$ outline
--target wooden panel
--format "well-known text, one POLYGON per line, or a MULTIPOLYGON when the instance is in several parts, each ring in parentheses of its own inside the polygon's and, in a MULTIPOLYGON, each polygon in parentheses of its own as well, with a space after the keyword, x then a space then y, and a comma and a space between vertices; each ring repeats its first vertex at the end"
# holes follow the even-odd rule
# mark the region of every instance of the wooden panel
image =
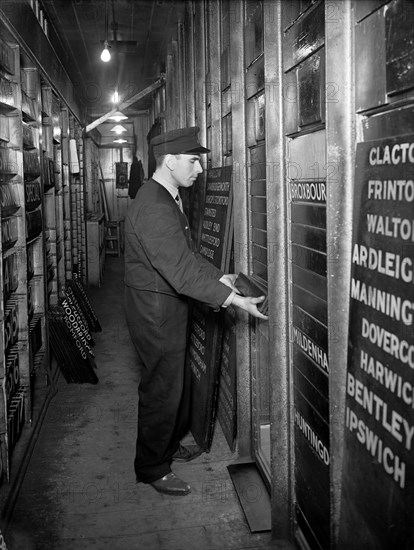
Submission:
POLYGON ((309 382, 309 384, 312 384, 325 399, 328 400, 329 394, 329 378, 324 370, 319 367, 297 346, 293 346, 292 350, 293 358, 293 363, 295 366, 295 370, 299 371, 309 382))
POLYGON ((309 380, 304 376, 300 370, 295 367, 293 370, 293 381, 295 389, 298 392, 306 398, 308 402, 312 403, 312 406, 318 414, 322 417, 325 422, 329 422, 329 405, 328 394, 322 395, 318 388, 311 384, 309 380))
POLYGON ((222 116, 224 117, 226 115, 230 113, 232 105, 232 102, 234 91, 231 90, 231 88, 227 88, 221 95, 222 116))
POLYGON ((266 195, 266 180, 254 180, 251 182, 250 189, 250 194, 253 196, 260 196, 265 197, 266 195))
POLYGON ((292 305, 292 319, 293 325, 300 329, 303 333, 308 335, 312 333, 312 337, 322 348, 326 353, 328 349, 328 332, 327 327, 318 322, 310 317, 304 312, 297 307, 298 306, 292 305))
POLYGON ((264 57, 263 56, 247 69, 246 74, 246 79, 245 83, 246 89, 246 97, 250 98, 254 96, 261 90, 264 88, 264 57))
POLYGON ((298 17, 301 12, 301 6, 299 0, 294 2, 284 2, 282 13, 282 29, 284 30, 291 26, 298 17))
POLYGON ((414 87, 414 78, 413 74, 414 60, 414 3, 403 0, 394 0, 389 6, 385 13, 386 62, 386 90, 388 94, 399 92, 414 87))
POLYGON ((324 47, 322 49, 302 63, 298 69, 298 83, 299 105, 299 126, 304 126, 324 121, 325 97, 324 98, 325 84, 324 47))
POLYGON ((285 39, 285 46, 283 50, 283 69, 287 71, 304 60, 310 55, 319 49, 324 43, 325 22, 324 11, 324 2, 318 2, 313 9, 306 13, 286 32, 285 39))
MULTIPOLYGON (((28 2, 19 2, 2 0, 1 7, 7 15, 9 21, 24 43, 34 58, 42 60, 42 66, 45 72, 45 76, 55 89, 60 91, 66 103, 78 119, 82 120, 83 107, 78 100, 79 95, 69 78, 67 72, 45 34, 28 2)), ((94 90, 99 90, 99 86, 94 83, 89 83, 94 90)))
POLYGON ((267 230, 267 224, 266 222, 267 218, 265 214, 261 214, 253 212, 251 216, 251 223, 252 227, 263 230, 267 230))
POLYGON ((266 197, 252 197, 251 200, 251 209, 254 213, 255 212, 266 214, 266 197))
POLYGON ((284 78, 283 95, 284 116, 285 118, 284 130, 287 135, 297 132, 299 128, 298 115, 298 80, 297 69, 293 69, 285 74, 284 78))
POLYGON ((265 168, 266 164, 266 152, 264 144, 261 144, 256 147, 250 149, 250 162, 252 166, 252 172, 251 177, 252 179, 265 178, 266 176, 266 172, 265 168), (256 173, 254 170, 253 165, 259 165, 259 168, 256 168, 256 173))
POLYGON ((15 62, 13 50, 4 40, 0 38, 0 67, 8 73, 13 75, 15 72, 15 62))
POLYGON ((301 245, 321 252, 326 253, 326 230, 318 228, 300 225, 296 223, 292 224, 291 233, 291 239, 293 243, 301 245))
MULTIPOLYGON (((329 364, 328 355, 326 351, 317 340, 306 332, 293 325, 292 328, 292 340, 294 345, 293 347, 299 350, 309 359, 315 364, 315 368, 320 370, 328 375, 329 373, 329 364)), ((310 317, 305 314, 306 318, 315 323, 316 321, 311 317, 310 317)), ((297 309, 300 313, 301 309, 297 308, 297 309)), ((326 396, 328 399, 328 394, 326 396)))
POLYGON ((246 66, 250 65, 263 51, 263 13, 262 2, 257 0, 247 0, 246 5, 246 15, 245 38, 245 58, 246 66))
POLYGON ((396 109, 390 112, 380 114, 364 119, 362 123, 364 141, 374 140, 380 138, 402 135, 412 133, 414 116, 414 107, 409 106, 404 108, 396 109))
MULTIPOLYGON (((322 445, 317 446, 314 441, 307 440, 307 432, 303 433, 301 429, 301 420, 295 413, 295 429, 299 429, 300 433, 300 437, 296 439, 302 441, 306 440, 309 447, 313 449, 319 462, 327 466, 329 465, 329 433, 327 424, 312 405, 308 401, 295 387, 295 408, 304 421, 309 425, 322 444, 322 445)), ((305 464, 303 465, 305 472, 306 470, 305 464)))
POLYGON ((252 241, 264 247, 267 247, 267 232, 265 231, 254 228, 252 228, 252 241))
MULTIPOLYGON (((297 482, 295 486, 297 505, 299 509, 297 513, 298 519, 303 518, 304 527, 309 529, 310 539, 306 538, 308 543, 313 543, 311 548, 319 550, 322 548, 326 549, 330 548, 329 539, 329 520, 330 514, 329 491, 329 467, 317 459, 314 452, 305 439, 302 433, 295 429, 295 457, 296 463, 295 474, 297 482)), ((313 429, 311 433, 315 433, 313 429)))
MULTIPOLYGON (((235 311, 233 307, 229 307, 223 313, 223 333, 222 348, 220 362, 220 373, 218 395, 218 406, 217 415, 230 449, 234 451, 237 432, 237 398, 236 375, 237 367, 236 354, 235 311)), ((229 270, 234 273, 234 267, 229 270)))
POLYGON ((267 248, 253 244, 252 247, 252 255, 253 259, 260 261, 263 264, 267 264, 267 248))
POLYGON ((353 4, 354 6, 355 18, 358 23, 364 18, 385 4, 389 2, 389 0, 354 0, 353 4))
POLYGON ((255 108, 255 103, 254 98, 246 101, 246 147, 253 147, 256 145, 255 122, 255 115, 256 117, 255 108))
POLYGON ((359 53, 356 57, 355 70, 355 78, 356 92, 355 97, 357 110, 363 110, 384 104, 386 100, 386 80, 385 76, 386 72, 385 59, 385 22, 384 17, 381 11, 377 11, 370 16, 355 27, 355 51, 359 53))
POLYGON ((292 280, 293 284, 301 287, 309 292, 313 293, 321 299, 327 301, 327 284, 326 277, 321 276, 304 269, 292 263, 292 280))
MULTIPOLYGON (((313 459, 309 455, 306 463, 301 463, 296 474, 307 472, 311 473, 312 465, 316 468, 318 464, 324 466, 328 471, 329 459, 329 436, 328 425, 318 413, 315 408, 311 406, 307 399, 295 388, 295 411, 294 415, 295 431, 298 436, 295 439, 295 446, 298 445, 302 451, 305 447, 313 451, 313 459), (308 433, 312 431, 317 440, 308 433), (303 430, 305 422, 309 428, 303 430)), ((325 484, 327 480, 326 475, 321 477, 320 482, 324 479, 325 484)), ((328 502, 329 489, 324 496, 328 502)), ((330 523, 325 519, 325 523, 330 523)), ((317 513, 316 509, 313 513, 317 513)), ((319 497, 323 496, 320 493, 319 497)))
POLYGON ((314 0, 302 0, 300 1, 301 7, 301 12, 303 12, 310 7, 314 0))
POLYGON ((262 185, 264 180, 265 182, 266 180, 266 172, 267 168, 265 160, 262 162, 253 162, 253 163, 250 168, 250 176, 251 182, 255 182, 256 181, 261 182, 262 185))
POLYGON ((230 48, 227 46, 221 54, 220 58, 221 66, 221 81, 222 89, 227 88, 231 84, 230 61, 230 48))
POLYGON ((231 155, 232 147, 232 117, 231 113, 222 118, 222 151, 223 157, 227 157, 231 155))
POLYGON ((252 272, 254 274, 259 277, 263 280, 267 282, 268 277, 267 270, 267 265, 264 264, 256 260, 253 260, 252 265, 253 265, 252 272))
MULTIPOLYGON (((251 215, 250 224, 251 232, 250 245, 251 247, 250 252, 252 259, 251 272, 264 281, 267 281, 267 264, 268 260, 267 255, 267 218, 266 195, 266 151, 264 141, 258 145, 250 149, 250 173, 251 215), (262 196, 252 196, 256 194, 262 196), (254 245, 260 245, 260 248, 254 245)), ((257 109, 255 112, 255 140, 257 137, 257 130, 256 126, 257 120, 257 109)))
MULTIPOLYGON (((319 298, 313 294, 293 284, 292 287, 292 302, 296 305, 323 324, 327 325, 327 302, 319 298)), ((323 284, 326 288, 326 279, 323 284)))
POLYGON ((292 223, 297 223, 305 225, 309 225, 315 227, 323 229, 326 228, 326 210, 325 206, 314 205, 304 204, 292 204, 291 209, 291 219, 292 223))
POLYGON ((319 131, 304 135, 288 141, 288 152, 287 175, 288 179, 293 180, 306 180, 311 181, 326 180, 327 176, 327 170, 331 168, 326 163, 326 153, 325 130, 319 131))
POLYGON ((316 273, 322 276, 326 276, 326 265, 327 267, 326 255, 300 246, 298 245, 292 244, 292 262, 297 265, 303 268, 307 269, 316 273))
MULTIPOLYGON (((307 519, 305 518, 304 514, 301 509, 299 504, 296 504, 295 509, 297 525, 300 530, 301 535, 305 538, 306 542, 306 546, 311 549, 316 549, 320 550, 321 546, 320 541, 316 538, 315 534, 312 530, 307 519)), ((330 546, 328 545, 325 547, 327 548, 330 546)))
POLYGON ((264 92, 263 92, 256 96, 254 101, 255 105, 255 136, 256 142, 262 141, 265 139, 266 121, 266 109, 265 96, 264 92))

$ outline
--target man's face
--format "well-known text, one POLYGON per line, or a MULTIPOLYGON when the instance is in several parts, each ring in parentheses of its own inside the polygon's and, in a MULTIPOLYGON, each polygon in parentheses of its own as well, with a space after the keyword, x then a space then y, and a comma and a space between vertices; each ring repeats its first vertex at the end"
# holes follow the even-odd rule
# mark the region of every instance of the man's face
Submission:
POLYGON ((181 154, 175 157, 174 167, 171 174, 176 183, 177 187, 184 187, 186 188, 191 187, 198 176, 203 170, 200 163, 200 156, 197 154, 181 154))

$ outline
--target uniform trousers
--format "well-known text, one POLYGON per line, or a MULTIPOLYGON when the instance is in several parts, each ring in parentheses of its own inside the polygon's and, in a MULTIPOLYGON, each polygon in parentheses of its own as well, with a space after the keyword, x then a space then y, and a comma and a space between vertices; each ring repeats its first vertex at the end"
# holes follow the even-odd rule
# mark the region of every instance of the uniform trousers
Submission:
POLYGON ((189 416, 190 394, 189 388, 190 376, 186 376, 185 362, 189 309, 189 303, 185 297, 168 295, 150 291, 144 291, 125 286, 125 309, 128 328, 137 353, 141 377, 138 389, 138 428, 134 466, 137 480, 148 484, 170 473, 172 456, 178 448, 180 440, 189 432, 189 416))

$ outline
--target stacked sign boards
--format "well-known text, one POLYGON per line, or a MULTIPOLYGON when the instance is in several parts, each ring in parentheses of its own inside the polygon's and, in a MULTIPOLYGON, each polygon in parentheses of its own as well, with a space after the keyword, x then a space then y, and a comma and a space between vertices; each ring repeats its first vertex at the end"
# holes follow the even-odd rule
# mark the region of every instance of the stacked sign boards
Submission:
MULTIPOLYGON (((220 379, 221 395, 220 416, 223 420, 222 425, 227 439, 232 448, 234 442, 235 422, 234 412, 235 404, 234 376, 231 372, 232 364, 228 357, 234 356, 234 350, 230 350, 230 345, 234 341, 231 335, 231 321, 225 323, 230 333, 226 332, 223 357, 221 353, 223 334, 223 318, 221 314, 197 302, 193 307, 189 341, 189 348, 187 360, 191 373, 192 382, 191 395, 192 419, 191 431, 196 441, 205 451, 211 447, 217 399, 219 372, 221 360, 223 374, 220 379)), ((199 253, 218 268, 227 271, 229 267, 231 238, 232 193, 231 180, 231 167, 211 168, 207 174, 206 190, 203 210, 199 215, 200 238, 199 253)))
POLYGON ((330 539, 329 524, 329 466, 330 462, 329 443, 329 386, 327 301, 326 182, 315 180, 311 181, 293 180, 290 182, 291 222, 290 231, 292 324, 291 328, 292 354, 292 368, 294 387, 295 469, 296 513, 299 527, 313 547, 328 548, 330 539))
POLYGON ((414 525, 412 520, 414 511, 414 335, 413 327, 414 301, 414 134, 399 137, 380 139, 357 144, 354 202, 348 362, 346 383, 345 442, 340 541, 346 549, 353 540, 358 540, 361 548, 414 548, 414 525))

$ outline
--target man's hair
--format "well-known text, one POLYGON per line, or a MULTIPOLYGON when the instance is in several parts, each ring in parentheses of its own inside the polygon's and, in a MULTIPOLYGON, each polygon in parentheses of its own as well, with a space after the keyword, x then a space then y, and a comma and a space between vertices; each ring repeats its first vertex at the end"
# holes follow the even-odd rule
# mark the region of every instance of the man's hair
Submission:
MULTIPOLYGON (((163 163, 165 158, 167 155, 165 154, 163 155, 155 156, 156 164, 156 168, 157 168, 161 167, 163 163)), ((176 158, 180 158, 180 154, 176 154, 174 155, 176 158)))

